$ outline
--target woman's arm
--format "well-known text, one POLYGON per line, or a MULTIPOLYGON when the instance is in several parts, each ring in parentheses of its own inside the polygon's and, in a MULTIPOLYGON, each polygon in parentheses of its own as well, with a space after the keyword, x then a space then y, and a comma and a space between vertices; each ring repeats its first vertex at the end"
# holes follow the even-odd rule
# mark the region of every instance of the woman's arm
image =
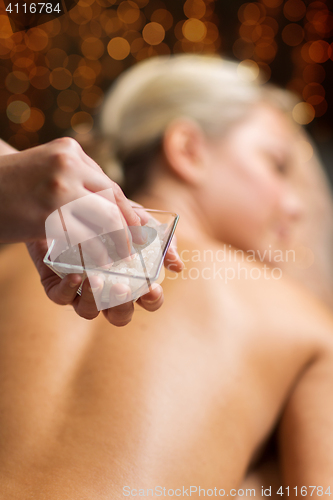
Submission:
POLYGON ((297 488, 297 497, 305 493, 300 491, 302 487, 307 487, 307 496, 326 498, 333 493, 333 348, 333 342, 329 340, 322 350, 305 370, 291 393, 282 417, 279 432, 279 443, 281 462, 281 467, 284 487, 290 486, 289 496, 296 498, 296 486, 297 488))

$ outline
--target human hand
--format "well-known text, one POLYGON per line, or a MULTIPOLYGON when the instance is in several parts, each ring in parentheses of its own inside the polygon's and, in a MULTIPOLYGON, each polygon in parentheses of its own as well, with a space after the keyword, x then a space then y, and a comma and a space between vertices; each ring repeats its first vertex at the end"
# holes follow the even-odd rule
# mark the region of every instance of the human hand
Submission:
MULTIPOLYGON (((76 313, 81 317, 90 320, 96 318, 99 314, 91 287, 97 287, 101 285, 97 276, 90 277, 90 281, 85 279, 82 289, 81 296, 77 294, 77 290, 82 283, 82 276, 78 274, 71 274, 62 279, 57 275, 43 263, 43 258, 47 250, 47 242, 44 240, 27 244, 30 255, 35 264, 40 275, 42 284, 48 297, 57 304, 62 305, 72 305, 76 313)), ((125 303, 102 311, 106 319, 115 326, 124 326, 131 321, 134 311, 134 302, 130 299, 125 303)), ((161 307, 164 300, 162 287, 159 284, 153 283, 148 293, 140 297, 136 302, 139 305, 144 309, 151 312, 155 311, 161 307)), ((114 292, 120 295, 126 294, 130 297, 130 288, 121 284, 116 284, 114 292)), ((182 268, 182 264, 178 266, 179 272, 182 268)))
MULTIPOLYGON (((70 138, 64 138, 15 154, 7 154, 0 157, 0 241, 6 243, 22 241, 33 241, 45 238, 45 221, 52 212, 72 201, 83 197, 91 193, 111 189, 116 203, 128 226, 137 226, 141 224, 140 219, 118 185, 109 178, 94 161, 85 154, 77 142, 70 138)), ((108 200, 95 196, 96 203, 102 204, 98 207, 100 216, 112 218, 112 209, 114 205, 108 200)))
MULTIPOLYGON (((0 171, 0 234, 0 240, 6 242, 27 241, 27 247, 40 275, 42 283, 49 298, 58 304, 72 304, 78 315, 91 320, 99 314, 88 281, 84 283, 81 297, 76 294, 82 279, 80 275, 69 275, 62 280, 43 263, 43 258, 48 249, 45 237, 45 221, 49 214, 63 205, 94 192, 112 188, 116 202, 128 226, 141 226, 141 220, 117 184, 110 180, 93 160, 86 155, 76 141, 67 137, 20 153, 10 154, 14 151, 6 151, 6 156, 1 156, 0 171)), ((129 302, 103 312, 110 322, 120 326, 129 322, 133 311, 133 302, 129 302)), ((157 309, 163 304, 163 292, 161 286, 157 285, 149 293, 139 299, 138 303, 148 310, 152 311, 157 309)), ((179 272, 183 266, 177 253, 171 245, 165 259, 166 266, 172 264, 172 270, 179 272)), ((102 213, 112 213, 109 209, 102 213)), ((96 200, 102 203, 105 200, 96 200)))
MULTIPOLYGON (((62 305, 72 305, 77 314, 86 319, 93 319, 98 316, 99 312, 96 305, 91 287, 96 288, 102 286, 97 276, 91 277, 89 282, 86 278, 82 288, 81 296, 76 293, 82 282, 82 276, 78 274, 69 274, 63 280, 44 264, 43 259, 48 249, 46 240, 41 240, 35 242, 27 243, 27 247, 40 275, 43 286, 49 298, 56 303, 62 305)), ((122 304, 102 311, 104 315, 110 323, 116 326, 124 326, 130 322, 132 318, 134 310, 134 303, 130 299, 130 288, 124 285, 117 284, 114 291, 119 297, 126 293, 130 300, 122 304)), ((151 312, 155 311, 161 307, 164 299, 162 287, 154 282, 150 288, 149 292, 138 299, 136 303, 146 310, 151 312)), ((175 242, 172 241, 164 261, 165 266, 176 272, 180 272, 184 266, 176 250, 175 242)))

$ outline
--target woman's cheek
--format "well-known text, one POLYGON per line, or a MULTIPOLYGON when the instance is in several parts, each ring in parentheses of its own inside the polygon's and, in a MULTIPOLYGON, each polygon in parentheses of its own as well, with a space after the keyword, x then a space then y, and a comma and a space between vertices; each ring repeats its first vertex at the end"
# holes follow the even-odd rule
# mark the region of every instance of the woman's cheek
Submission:
POLYGON ((252 208, 249 207, 253 219, 255 219, 258 232, 262 233, 270 228, 271 224, 278 218, 281 194, 281 187, 276 183, 269 179, 263 180, 257 184, 256 195, 256 202, 252 208))
POLYGON ((273 185, 267 186, 265 194, 266 202, 266 216, 265 223, 267 231, 270 234, 272 230, 275 231, 277 226, 279 226, 279 222, 281 217, 281 213, 280 206, 281 208, 282 186, 276 181, 273 185))

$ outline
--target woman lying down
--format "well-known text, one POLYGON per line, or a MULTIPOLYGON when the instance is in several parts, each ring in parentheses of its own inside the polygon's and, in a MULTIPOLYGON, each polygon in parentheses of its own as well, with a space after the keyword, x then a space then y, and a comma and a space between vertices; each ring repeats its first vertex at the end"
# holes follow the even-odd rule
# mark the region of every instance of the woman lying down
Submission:
POLYGON ((129 324, 121 329, 111 326, 101 315, 91 323, 79 317, 67 307, 61 308, 47 299, 25 250, 19 245, 5 250, 0 254, 0 373, 1 499, 68 500, 107 500, 138 496, 192 496, 231 496, 244 484, 274 432, 277 440, 277 486, 289 487, 290 498, 305 485, 314 498, 333 492, 333 322, 329 304, 325 305, 320 294, 330 302, 331 270, 325 260, 329 251, 327 214, 332 210, 324 179, 312 160, 304 162, 304 136, 288 116, 286 98, 281 92, 241 80, 234 63, 192 56, 151 59, 134 67, 122 77, 107 99, 101 122, 116 161, 122 165, 128 193, 147 207, 179 212, 178 250, 187 262, 182 276, 169 271, 163 283, 165 303, 154 315, 138 310, 129 324), (304 260, 287 261, 287 255, 308 237, 304 260), (312 193, 307 203, 302 202, 309 181, 322 200, 312 193), (301 267, 305 270, 292 279, 288 276, 301 267))

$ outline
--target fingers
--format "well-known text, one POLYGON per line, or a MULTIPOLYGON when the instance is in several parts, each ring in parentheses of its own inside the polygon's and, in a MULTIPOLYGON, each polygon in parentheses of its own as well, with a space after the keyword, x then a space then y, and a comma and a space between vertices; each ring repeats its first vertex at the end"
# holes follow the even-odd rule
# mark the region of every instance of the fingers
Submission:
POLYGON ((69 275, 62 279, 53 273, 43 282, 44 288, 49 298, 54 302, 59 305, 64 305, 71 304, 77 295, 77 291, 82 281, 82 277, 79 275, 69 275))
POLYGON ((95 192, 112 187, 116 202, 125 219, 128 226, 138 226, 142 224, 140 218, 132 206, 132 202, 126 198, 120 186, 110 179, 94 161, 89 156, 85 154, 81 147, 78 145, 80 149, 79 153, 82 160, 85 164, 96 172, 96 176, 95 177, 90 175, 84 179, 84 187, 89 190, 95 192), (100 182, 107 183, 106 187, 102 188, 97 186, 100 182), (97 177, 98 173, 99 177, 97 177))
POLYGON ((92 160, 88 157, 89 163, 85 162, 86 166, 91 167, 85 171, 81 171, 83 185, 85 189, 94 193, 112 188, 116 204, 123 216, 128 226, 137 226, 141 225, 141 219, 132 206, 130 201, 126 198, 120 186, 114 182, 98 167, 99 171, 94 170, 92 173, 91 164, 92 160))
MULTIPOLYGON (((53 206, 57 207, 61 206, 67 230, 70 234, 78 227, 82 228, 87 227, 86 234, 73 238, 78 241, 71 241, 72 245, 93 237, 98 234, 109 233, 123 229, 129 226, 141 226, 141 221, 128 200, 119 186, 111 180, 93 160, 86 155, 79 144, 71 138, 63 138, 50 143, 51 151, 44 146, 44 151, 52 157, 52 174, 54 178, 51 184, 54 191, 53 206), (71 219, 75 223, 75 219, 80 220, 83 225, 69 227, 71 219), (84 196, 92 193, 99 193, 94 196, 84 196)), ((121 254, 129 255, 131 248, 128 231, 124 231, 124 237, 119 240, 119 234, 116 243, 121 254)))
POLYGON ((142 296, 138 299, 137 303, 146 310, 150 312, 155 311, 161 307, 164 301, 163 289, 159 284, 155 283, 150 287, 150 291, 146 294, 142 296))
POLYGON ((149 220, 152 217, 146 211, 146 209, 141 205, 131 200, 129 200, 131 205, 133 208, 136 214, 140 217, 141 223, 141 225, 145 225, 149 220))
POLYGON ((103 286, 103 282, 101 278, 97 276, 93 276, 88 280, 87 278, 83 284, 81 296, 76 297, 72 304, 75 311, 79 316, 88 320, 92 320, 98 316, 99 312, 96 306, 94 294, 97 298, 102 291, 103 286))
POLYGON ((125 285, 121 284, 117 284, 112 287, 110 294, 110 303, 115 303, 129 299, 126 302, 103 311, 103 313, 109 322, 115 326, 119 327, 127 325, 131 320, 133 315, 134 309, 134 305, 131 299, 131 291, 129 287, 125 285))
POLYGON ((108 321, 113 325, 119 327, 126 326, 131 320, 133 315, 134 309, 133 302, 127 302, 127 303, 116 306, 110 309, 104 310, 103 312, 108 321))
MULTIPOLYGON (((175 272, 181 272, 185 267, 177 251, 176 240, 176 236, 173 236, 173 239, 166 254, 164 262, 165 266, 168 269, 175 272)), ((139 216, 141 220, 142 225, 146 224, 152 218, 157 222, 158 222, 152 215, 147 212, 145 208, 135 202, 131 201, 131 203, 134 209, 139 216)), ((132 230, 133 241, 136 242, 134 237, 132 230)))
MULTIPOLYGON (((101 247, 101 242, 98 236, 104 234, 108 234, 114 242, 118 253, 122 259, 130 255, 132 246, 131 234, 127 229, 127 224, 121 212, 115 202, 112 188, 98 193, 93 193, 73 201, 62 207, 61 211, 68 234, 72 245, 90 240, 92 248, 96 247, 98 251, 96 255, 103 253, 101 247)), ((89 251, 89 256, 94 259, 94 253, 89 251)), ((99 258, 99 265, 105 265, 100 263, 99 258)))
POLYGON ((140 218, 135 211, 131 205, 130 201, 126 198, 123 192, 119 186, 114 182, 113 189, 114 195, 118 206, 123 215, 128 226, 140 226, 141 222, 140 218))
POLYGON ((134 243, 139 245, 143 245, 148 242, 149 236, 151 236, 153 240, 154 239, 156 235, 156 231, 153 229, 149 227, 139 226, 129 226, 129 231, 130 231, 133 242, 134 243))
POLYGON ((119 211, 121 217, 123 228, 119 230, 110 232, 109 235, 115 245, 117 253, 120 258, 125 258, 129 256, 133 252, 132 243, 133 239, 132 237, 131 228, 127 226, 126 222, 121 212, 119 211))
POLYGON ((97 193, 92 193, 87 195, 66 204, 61 209, 65 224, 71 240, 72 245, 101 234, 120 230, 124 228, 124 224, 119 210, 116 204, 97 193), (77 225, 78 219, 82 223, 82 227, 77 225))
MULTIPOLYGON (((79 316, 87 320, 91 320, 97 317, 99 312, 96 306, 94 294, 98 296, 99 291, 101 292, 103 285, 101 278, 94 276, 90 278, 90 284, 87 278, 83 284, 81 296, 77 295, 77 291, 82 281, 82 276, 73 274, 67 275, 63 280, 54 274, 54 282, 47 292, 50 299, 57 304, 62 305, 72 304, 75 311, 79 316)), ((104 315, 111 324, 118 327, 125 326, 131 321, 134 311, 134 305, 131 299, 131 295, 129 287, 121 284, 117 284, 112 289, 112 302, 121 301, 128 299, 129 301, 103 311, 104 315)), ((161 307, 164 301, 163 290, 161 286, 155 283, 151 287, 149 292, 143 296, 139 298, 137 302, 141 307, 150 312, 154 312, 161 307)))
POLYGON ((171 244, 167 252, 165 257, 164 262, 165 267, 171 271, 176 272, 181 272, 184 268, 185 266, 180 257, 177 251, 175 246, 171 244))

